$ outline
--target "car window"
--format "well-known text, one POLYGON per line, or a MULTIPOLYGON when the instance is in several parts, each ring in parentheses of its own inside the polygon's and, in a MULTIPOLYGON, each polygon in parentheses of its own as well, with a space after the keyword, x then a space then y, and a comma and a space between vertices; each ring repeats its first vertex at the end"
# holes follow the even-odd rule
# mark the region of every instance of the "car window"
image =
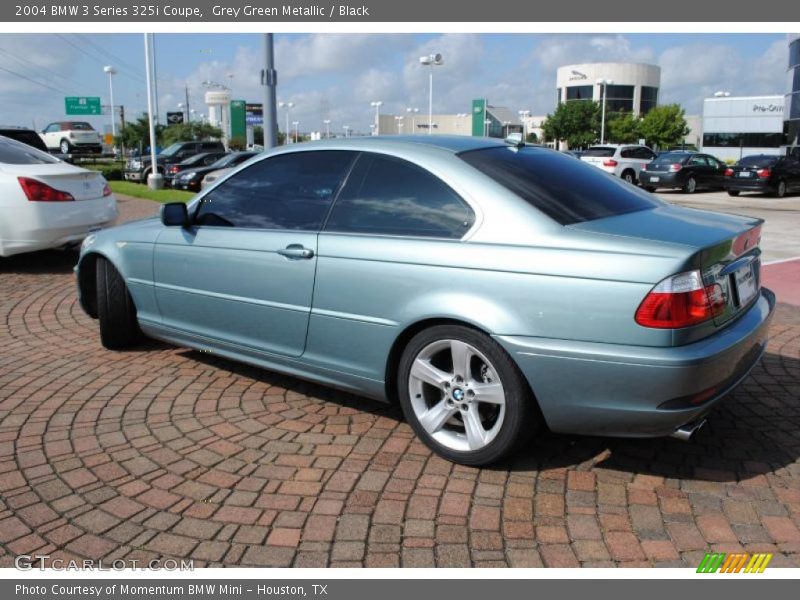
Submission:
POLYGON ((319 230, 334 198, 344 180, 355 155, 352 151, 301 151, 277 155, 258 162, 235 174, 202 198, 198 205, 195 215, 195 224, 245 228, 302 230, 313 231, 319 230))
POLYGON ((758 168, 775 166, 778 157, 765 155, 755 155, 742 158, 737 164, 744 167, 754 167, 758 168))
POLYGON ((684 164, 691 156, 683 153, 678 153, 666 152, 668 153, 663 153, 656 157, 653 163, 654 165, 673 164, 684 164))
POLYGON ((31 146, 9 138, 0 137, 0 164, 26 165, 39 164, 50 164, 60 162, 56 158, 31 146))
POLYGON ((584 152, 583 157, 613 157, 615 153, 616 149, 615 147, 594 146, 589 148, 584 152))
POLYGON ((58 125, 56 124, 51 124, 46 127, 45 132, 46 133, 50 133, 56 131, 60 129, 58 125))
POLYGON ((693 166, 708 166, 708 162, 705 157, 700 155, 692 156, 688 162, 688 165, 693 166))
POLYGON ((723 165, 717 159, 713 157, 708 155, 704 155, 704 157, 707 161, 710 166, 718 169, 723 167, 723 165))
POLYGON ((87 122, 72 122, 66 124, 68 129, 80 131, 93 131, 93 127, 87 122))
POLYGON ((47 152, 47 148, 42 139, 35 131, 29 130, 21 129, 19 130, 8 130, 0 131, 0 135, 3 135, 7 137, 21 142, 43 151, 47 152))
POLYGON ((512 192, 531 205, 560 224, 565 225, 650 209, 660 205, 651 195, 582 161, 576 161, 560 153, 545 149, 527 147, 521 150, 500 147, 470 151, 459 154, 460 158, 512 192))
POLYGON ((365 153, 358 160, 345 187, 336 202, 325 227, 326 231, 387 235, 399 235, 421 237, 461 238, 474 223, 475 217, 469 206, 445 183, 429 172, 405 160, 387 156, 365 153))

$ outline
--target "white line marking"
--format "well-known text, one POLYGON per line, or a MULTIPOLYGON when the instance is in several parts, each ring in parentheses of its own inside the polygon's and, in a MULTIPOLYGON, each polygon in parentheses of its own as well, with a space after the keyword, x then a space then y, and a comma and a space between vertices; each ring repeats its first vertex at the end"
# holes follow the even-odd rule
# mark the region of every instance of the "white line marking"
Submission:
POLYGON ((800 260, 800 256, 794 256, 796 257, 792 257, 783 259, 779 259, 771 261, 766 262, 762 262, 762 266, 766 266, 783 263, 787 262, 796 261, 800 260))

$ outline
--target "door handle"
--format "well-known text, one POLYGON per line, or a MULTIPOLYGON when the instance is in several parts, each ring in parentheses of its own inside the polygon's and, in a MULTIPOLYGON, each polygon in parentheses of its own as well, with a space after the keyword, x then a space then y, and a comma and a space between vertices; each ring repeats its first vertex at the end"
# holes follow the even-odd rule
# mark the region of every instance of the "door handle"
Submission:
POLYGON ((303 247, 302 244, 289 244, 286 248, 277 250, 279 254, 291 259, 311 259, 314 255, 314 251, 303 247))

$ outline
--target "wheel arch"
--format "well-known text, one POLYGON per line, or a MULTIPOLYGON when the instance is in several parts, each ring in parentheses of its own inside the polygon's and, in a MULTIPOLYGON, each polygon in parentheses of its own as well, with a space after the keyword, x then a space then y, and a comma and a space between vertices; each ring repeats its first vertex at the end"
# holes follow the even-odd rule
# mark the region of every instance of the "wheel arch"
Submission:
POLYGON ((104 253, 93 251, 85 254, 80 258, 77 268, 77 284, 79 292, 79 298, 81 306, 86 313, 94 319, 98 319, 97 296, 96 265, 98 260, 102 258, 108 260, 113 263, 104 253))

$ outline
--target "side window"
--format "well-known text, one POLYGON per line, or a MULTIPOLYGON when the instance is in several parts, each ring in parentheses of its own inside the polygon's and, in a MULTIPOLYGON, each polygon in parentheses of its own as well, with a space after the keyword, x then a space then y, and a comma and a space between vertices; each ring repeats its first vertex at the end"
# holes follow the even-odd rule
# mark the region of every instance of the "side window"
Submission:
POLYGON ((55 124, 51 124, 45 129, 45 133, 51 133, 59 130, 59 126, 55 124))
POLYGON ((705 157, 700 155, 696 155, 691 157, 688 164, 692 166, 707 166, 708 163, 705 157))
POLYGON ((629 159, 632 158, 637 158, 636 153, 636 149, 634 148, 625 148, 621 150, 620 154, 621 158, 629 159))
POLYGON ((653 160, 656 158, 656 154, 651 150, 648 148, 643 148, 641 149, 642 153, 642 157, 646 160, 653 160))
POLYGON ((392 157, 365 153, 359 159, 351 174, 345 187, 336 202, 326 225, 325 231, 449 238, 460 239, 474 223, 475 216, 469 206, 447 185, 429 172, 406 161, 392 157))
POLYGON ((355 155, 352 151, 300 151, 278 155, 258 162, 231 177, 202 198, 195 213, 195 224, 244 228, 301 230, 314 231, 319 230, 335 195, 343 182, 355 155))

